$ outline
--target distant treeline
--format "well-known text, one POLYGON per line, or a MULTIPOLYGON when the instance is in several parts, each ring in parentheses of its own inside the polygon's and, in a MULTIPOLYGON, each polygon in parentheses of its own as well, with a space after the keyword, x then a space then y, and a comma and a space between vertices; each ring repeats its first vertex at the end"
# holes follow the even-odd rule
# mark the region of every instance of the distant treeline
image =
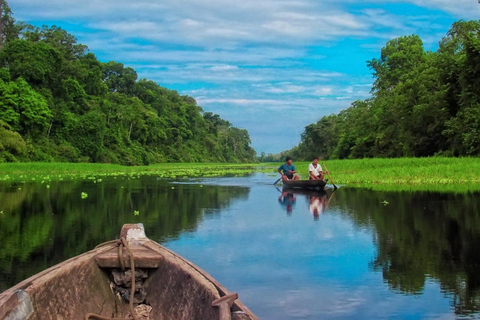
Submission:
POLYGON ((422 40, 416 35, 405 36, 390 40, 382 50, 380 58, 367 61, 375 79, 372 90, 372 98, 362 101, 356 101, 348 108, 337 114, 322 117, 318 122, 307 126, 302 135, 300 144, 287 152, 297 160, 310 160, 315 155, 328 158, 399 157, 421 157, 438 155, 447 156, 479 156, 480 150, 480 21, 460 21, 455 23, 444 38, 440 41, 438 50, 434 52, 424 50, 422 40))
POLYGON ((180 95, 175 91, 164 88, 149 79, 138 79, 135 70, 113 61, 102 63, 70 34, 58 27, 37 27, 23 23, 16 23, 7 4, 3 0, 0 31, 0 162, 33 161, 104 162, 132 165, 166 162, 252 162, 256 160, 247 130, 236 128, 216 114, 204 112, 192 97, 180 95))

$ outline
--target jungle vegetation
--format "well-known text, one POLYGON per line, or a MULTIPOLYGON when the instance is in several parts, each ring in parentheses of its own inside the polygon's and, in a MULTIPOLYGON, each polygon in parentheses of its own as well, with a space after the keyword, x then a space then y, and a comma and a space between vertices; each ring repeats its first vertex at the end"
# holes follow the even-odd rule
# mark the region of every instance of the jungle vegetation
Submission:
POLYGON ((300 144, 287 152, 296 160, 311 160, 315 154, 326 159, 370 158, 377 157, 391 158, 402 157, 455 156, 478 156, 480 152, 480 21, 457 21, 439 43, 438 51, 425 51, 420 37, 416 35, 409 35, 390 40, 381 50, 380 57, 367 62, 373 73, 374 81, 371 91, 372 98, 353 102, 351 106, 339 113, 322 117, 318 122, 308 125, 303 132, 300 144))
POLYGON ((3 0, 0 31, 0 162, 36 161, 49 162, 94 162, 130 165, 143 165, 151 163, 172 162, 255 162, 255 155, 247 130, 237 128, 217 114, 204 111, 193 98, 160 86, 152 80, 139 79, 135 70, 117 61, 102 62, 72 35, 56 26, 45 26, 39 27, 15 21, 7 2, 3 0))

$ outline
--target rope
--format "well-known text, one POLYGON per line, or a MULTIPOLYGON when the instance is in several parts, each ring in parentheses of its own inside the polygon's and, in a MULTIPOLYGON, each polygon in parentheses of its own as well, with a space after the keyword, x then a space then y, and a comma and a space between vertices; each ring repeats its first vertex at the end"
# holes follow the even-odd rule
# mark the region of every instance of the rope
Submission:
POLYGON ((123 243, 120 239, 118 245, 118 255, 121 268, 122 272, 126 271, 125 270, 125 268, 123 256, 123 243))
POLYGON ((134 313, 133 303, 135 290, 135 266, 133 254, 125 238, 123 237, 122 236, 121 241, 129 253, 130 255, 130 265, 132 274, 131 287, 130 298, 129 305, 130 311, 134 320, 138 320, 137 319, 134 313))
MULTIPOLYGON (((130 264, 132 276, 131 283, 130 295, 129 304, 129 309, 132 316, 134 320, 138 320, 134 313, 133 303, 135 290, 135 266, 134 257, 132 252, 129 247, 128 243, 123 236, 120 240, 116 240, 105 243, 96 247, 102 246, 113 243, 118 243, 118 248, 119 258, 122 271, 124 271, 125 267, 123 259, 123 247, 125 247, 130 255, 130 264)), ((93 313, 86 313, 84 320, 88 320, 92 318, 100 320, 132 320, 127 318, 113 318, 101 316, 93 313)))

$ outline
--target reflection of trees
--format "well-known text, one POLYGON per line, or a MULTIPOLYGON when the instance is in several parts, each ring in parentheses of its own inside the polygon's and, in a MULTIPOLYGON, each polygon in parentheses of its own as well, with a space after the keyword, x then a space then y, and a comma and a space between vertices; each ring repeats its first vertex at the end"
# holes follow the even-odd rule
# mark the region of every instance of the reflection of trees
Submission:
POLYGON ((443 291, 452 295, 452 303, 457 314, 467 314, 480 310, 480 245, 480 200, 477 194, 456 195, 452 194, 371 192, 367 190, 343 188, 338 194, 335 205, 350 214, 357 224, 375 226, 375 240, 378 252, 372 267, 383 272, 384 279, 392 289, 408 294, 420 294, 424 288, 425 281, 428 277, 439 281, 443 291), (381 201, 388 201, 388 205, 384 206, 381 201))
POLYGON ((188 185, 172 185, 152 177, 142 177, 135 179, 109 179, 102 182, 84 181, 52 183, 48 189, 45 184, 23 184, 16 186, 0 185, 0 196, 2 200, 0 204, 0 240, 0 292, 25 278, 61 261, 91 249, 99 243, 116 238, 121 227, 125 223, 143 222, 148 235, 152 240, 161 241, 168 237, 175 237, 184 230, 191 230, 195 229, 204 213, 208 215, 209 209, 219 209, 229 205, 233 199, 248 197, 249 188, 188 185), (81 192, 88 193, 87 199, 81 199, 81 192), (138 211, 140 215, 134 215, 134 211, 138 211))

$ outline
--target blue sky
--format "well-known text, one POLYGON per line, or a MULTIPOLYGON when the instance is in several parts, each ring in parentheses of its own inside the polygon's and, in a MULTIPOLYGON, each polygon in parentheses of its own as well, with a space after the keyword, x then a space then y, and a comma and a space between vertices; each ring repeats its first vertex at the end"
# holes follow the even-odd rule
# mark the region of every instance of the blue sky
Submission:
POLYGON ((480 4, 475 0, 367 0, 363 1, 345 0, 177 0, 171 1, 131 0, 53 0, 49 1, 27 0, 10 0, 9 3, 17 20, 39 25, 57 25, 73 34, 103 61, 114 60, 134 68, 141 78, 151 79, 163 86, 194 97, 204 109, 218 114, 238 127, 247 129, 252 139, 252 145, 258 152, 275 153, 291 148, 298 143, 305 126, 318 120, 323 116, 348 108, 352 101, 369 97, 372 80, 366 61, 379 56, 381 47, 390 39, 403 35, 416 34, 420 35, 427 50, 434 50, 453 22, 462 19, 480 19, 480 4))

